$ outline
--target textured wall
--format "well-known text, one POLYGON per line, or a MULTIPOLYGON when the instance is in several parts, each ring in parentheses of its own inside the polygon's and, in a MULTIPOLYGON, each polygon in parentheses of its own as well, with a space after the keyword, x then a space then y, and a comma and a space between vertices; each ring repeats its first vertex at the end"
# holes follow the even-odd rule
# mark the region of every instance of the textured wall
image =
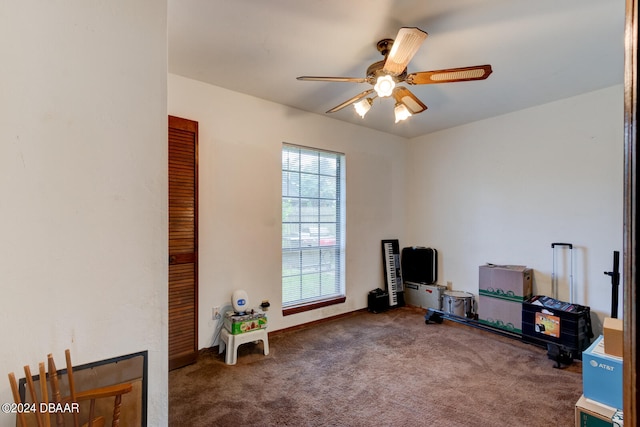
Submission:
MULTIPOLYGON (((167 424, 166 261, 167 244, 166 171, 166 3, 151 0, 67 1, 52 2, 9 0, 0 4, 0 51, 4 52, 0 73, 0 187, 0 321, 2 336, 0 351, 0 402, 12 401, 6 374, 14 370, 20 378, 25 364, 35 367, 51 352, 62 363, 65 349, 70 347, 75 364, 80 364, 144 350, 149 350, 149 425, 167 424)), ((13 416, 0 413, 0 426, 16 425, 13 416)))

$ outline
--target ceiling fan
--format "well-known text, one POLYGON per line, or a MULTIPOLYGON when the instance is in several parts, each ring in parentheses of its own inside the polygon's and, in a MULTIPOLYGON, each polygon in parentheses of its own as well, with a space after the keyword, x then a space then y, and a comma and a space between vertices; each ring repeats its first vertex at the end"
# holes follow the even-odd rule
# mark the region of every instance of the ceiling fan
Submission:
POLYGON ((377 49, 386 59, 373 63, 367 69, 366 78, 342 77, 301 76, 297 80, 310 81, 345 82, 368 83, 374 87, 364 91, 327 111, 327 113, 333 113, 353 104, 359 115, 364 118, 376 97, 384 97, 393 96, 396 102, 394 110, 396 123, 428 109, 407 87, 397 85, 403 82, 410 85, 432 84, 486 79, 492 72, 491 65, 485 65, 429 71, 407 73, 407 65, 413 57, 426 38, 428 34, 416 27, 401 27, 395 39, 383 39, 377 43, 377 49))

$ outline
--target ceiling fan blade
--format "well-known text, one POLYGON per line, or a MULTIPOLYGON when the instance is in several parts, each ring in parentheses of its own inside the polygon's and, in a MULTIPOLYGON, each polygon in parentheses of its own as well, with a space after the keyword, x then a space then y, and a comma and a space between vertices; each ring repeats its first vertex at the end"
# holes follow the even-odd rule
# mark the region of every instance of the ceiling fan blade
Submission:
POLYGON ((369 89, 365 91, 340 104, 337 106, 327 111, 326 113, 332 113, 340 110, 347 106, 352 104, 366 97, 373 92, 374 92, 374 89, 369 89))
POLYGON ((402 74, 410 61, 416 53, 426 38, 428 34, 420 29, 413 27, 402 27, 399 31, 394 41, 391 49, 387 56, 383 69, 387 73, 396 76, 402 74))
POLYGON ((415 85, 420 84, 430 84, 454 82, 464 81, 481 80, 486 79, 492 72, 491 65, 484 65, 478 66, 446 69, 433 71, 418 72, 407 75, 406 83, 415 85))
POLYGON ((405 105, 412 115, 418 114, 427 109, 427 106, 420 101, 411 91, 406 88, 402 86, 399 86, 394 89, 393 95, 396 101, 397 102, 405 105))
POLYGON ((333 77, 311 76, 299 76, 296 80, 307 81, 316 81, 339 82, 348 82, 363 83, 368 81, 364 78, 344 77, 333 77))

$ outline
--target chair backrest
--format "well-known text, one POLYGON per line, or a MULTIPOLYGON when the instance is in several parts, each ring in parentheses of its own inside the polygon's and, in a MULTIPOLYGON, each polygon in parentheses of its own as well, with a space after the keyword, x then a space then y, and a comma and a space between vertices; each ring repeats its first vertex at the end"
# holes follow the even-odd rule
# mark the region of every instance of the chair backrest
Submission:
POLYGON ((17 407, 17 417, 20 427, 29 427, 29 419, 35 419, 35 424, 39 427, 51 427, 51 417, 55 416, 55 425, 59 427, 65 427, 65 418, 72 418, 74 427, 80 427, 80 420, 88 419, 82 426, 95 427, 102 427, 105 423, 105 416, 95 414, 95 403, 97 399, 112 398, 114 402, 112 416, 112 427, 118 427, 119 423, 122 395, 128 393, 133 389, 130 383, 103 387, 77 392, 73 376, 73 367, 71 361, 70 350, 65 350, 66 366, 66 379, 68 391, 68 395, 62 395, 61 384, 62 379, 57 370, 52 354, 47 355, 48 371, 47 375, 44 362, 39 363, 39 394, 28 364, 24 368, 27 391, 30 397, 23 402, 21 398, 16 378, 13 372, 9 374, 9 379, 13 396, 17 407), (80 402, 89 401, 89 408, 88 415, 80 416, 81 407, 80 402), (71 413, 71 417, 64 416, 71 413))

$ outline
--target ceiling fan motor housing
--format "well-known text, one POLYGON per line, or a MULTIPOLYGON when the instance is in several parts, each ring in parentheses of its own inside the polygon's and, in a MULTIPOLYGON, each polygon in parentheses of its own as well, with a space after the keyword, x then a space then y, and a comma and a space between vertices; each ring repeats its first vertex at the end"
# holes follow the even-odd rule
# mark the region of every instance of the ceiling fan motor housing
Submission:
POLYGON ((379 76, 390 75, 395 82, 400 82, 404 81, 407 75, 406 69, 399 75, 395 76, 383 71, 385 60, 384 60, 373 63, 367 69, 367 79, 370 84, 375 84, 377 79, 379 76))
POLYGON ((384 40, 380 40, 377 44, 377 48, 380 53, 384 56, 386 57, 391 49, 393 45, 394 40, 392 39, 382 39, 384 40))

